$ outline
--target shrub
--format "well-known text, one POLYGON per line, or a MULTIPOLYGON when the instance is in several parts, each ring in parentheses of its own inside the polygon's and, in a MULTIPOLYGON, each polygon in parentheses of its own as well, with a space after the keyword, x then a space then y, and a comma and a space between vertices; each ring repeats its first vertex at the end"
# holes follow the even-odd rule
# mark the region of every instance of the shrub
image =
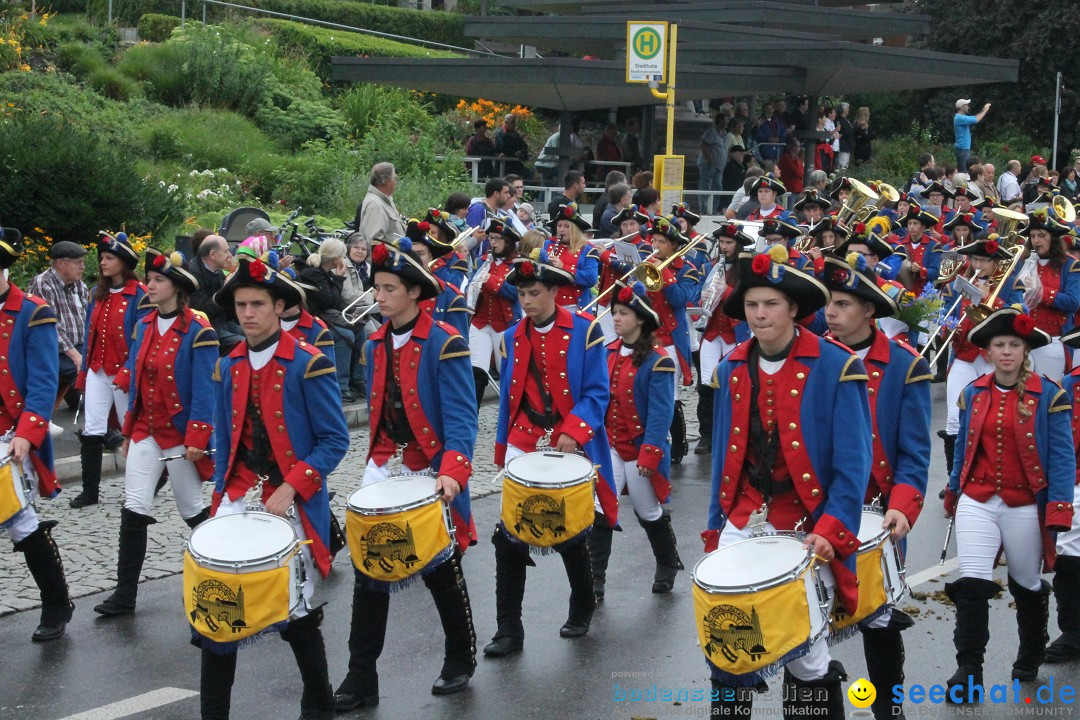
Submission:
POLYGON ((80 15, 62 15, 50 17, 45 28, 44 41, 46 46, 54 48, 70 42, 98 43, 109 53, 113 52, 117 47, 119 39, 116 29, 110 26, 99 26, 91 23, 87 17, 80 15))
POLYGON ((92 71, 86 78, 87 82, 92 88, 106 97, 116 100, 126 100, 135 96, 139 93, 139 84, 113 67, 103 67, 92 71))
POLYGON ((151 42, 163 42, 169 38, 173 30, 181 24, 180 18, 173 16, 151 13, 147 13, 140 17, 137 25, 139 38, 151 42))
POLYGON ((402 127, 412 128, 417 127, 428 119, 427 106, 407 90, 391 87, 386 87, 369 84, 361 84, 354 86, 339 96, 338 103, 345 116, 345 120, 349 133, 357 139, 361 139, 380 119, 388 120, 402 127))
POLYGON ((273 31, 273 39, 280 47, 302 52, 308 57, 314 69, 324 81, 330 80, 331 58, 335 56, 429 57, 456 57, 455 53, 433 50, 372 36, 340 30, 334 30, 282 20, 259 20, 258 24, 273 31))
POLYGON ((56 54, 56 62, 59 67, 76 75, 80 78, 84 78, 94 71, 106 67, 106 59, 101 46, 92 45, 82 42, 69 42, 59 47, 56 54))
POLYGON ((138 140, 141 149, 153 159, 159 161, 178 161, 189 170, 200 170, 226 168, 240 173, 249 166, 252 158, 264 156, 274 162, 280 159, 278 146, 248 119, 234 113, 208 109, 187 109, 168 113, 145 123, 138 131, 138 140), (213 137, 214 142, 207 142, 208 137, 213 137))
POLYGON ((116 67, 130 78, 145 84, 147 93, 157 101, 171 105, 186 105, 190 98, 190 88, 182 68, 189 50, 180 45, 170 43, 140 44, 133 47, 126 52, 116 67))

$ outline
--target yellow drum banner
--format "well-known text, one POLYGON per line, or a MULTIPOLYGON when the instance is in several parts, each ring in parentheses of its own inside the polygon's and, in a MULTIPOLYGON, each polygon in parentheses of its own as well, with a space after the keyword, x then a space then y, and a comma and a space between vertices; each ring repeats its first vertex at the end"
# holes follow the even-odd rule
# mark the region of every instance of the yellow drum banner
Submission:
POLYGON ((23 502, 15 488, 15 483, 20 481, 11 470, 11 462, 0 465, 0 524, 5 523, 16 515, 15 514, 24 508, 23 502))
POLYGON ((236 643, 252 636, 278 623, 287 621, 290 614, 290 592, 291 568, 287 565, 278 568, 242 574, 224 573, 205 568, 196 563, 189 553, 185 552, 183 577, 184 587, 184 602, 189 622, 197 633, 217 643, 236 643))
POLYGON ((502 509, 501 518, 506 531, 523 542, 536 547, 551 547, 576 537, 593 525, 594 517, 593 480, 564 488, 544 489, 523 486, 507 476, 503 484, 502 509))
POLYGON ((447 559, 452 551, 452 542, 446 526, 442 501, 437 499, 424 506, 402 512, 377 516, 365 515, 349 510, 346 516, 346 534, 354 567, 369 578, 382 582, 395 583, 409 578, 435 561, 447 559))
POLYGON ((734 675, 742 675, 760 670, 779 661, 809 641, 811 630, 806 586, 801 579, 780 586, 755 593, 737 594, 710 594, 695 583, 693 589, 695 616, 701 647, 707 658, 720 671, 734 675))
POLYGON ((856 570, 859 583, 859 591, 857 611, 853 616, 843 612, 842 603, 837 603, 830 621, 831 633, 835 635, 874 614, 887 603, 884 572, 882 563, 884 542, 869 551, 858 553, 856 560, 856 570))

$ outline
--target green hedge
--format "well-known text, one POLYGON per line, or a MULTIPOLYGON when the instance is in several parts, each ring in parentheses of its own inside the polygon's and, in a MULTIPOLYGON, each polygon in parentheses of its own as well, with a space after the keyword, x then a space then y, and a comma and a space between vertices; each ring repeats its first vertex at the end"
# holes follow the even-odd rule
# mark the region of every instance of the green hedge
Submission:
POLYGON ((140 17, 138 23, 138 35, 140 39, 152 42, 163 42, 169 38, 173 30, 181 24, 180 19, 174 16, 151 13, 147 13, 140 17))
MULTIPOLYGON (((466 46, 463 17, 459 14, 441 11, 424 11, 382 6, 346 0, 231 0, 237 4, 415 38, 459 46, 466 46)), ((126 25, 135 25, 145 13, 180 16, 181 0, 113 0, 113 15, 115 20, 126 25)), ((241 17, 269 17, 258 13, 249 13, 211 5, 208 9, 208 21, 218 20, 231 13, 241 17)), ((107 18, 108 0, 88 0, 88 13, 99 21, 107 18)), ((201 16, 201 8, 192 0, 187 9, 190 16, 201 16)))
POLYGON ((416 46, 358 33, 329 29, 282 20, 261 20, 257 24, 272 31, 274 40, 281 48, 299 51, 308 56, 312 67, 323 80, 328 80, 330 76, 331 57, 338 56, 424 57, 454 57, 455 53, 427 49, 416 46))

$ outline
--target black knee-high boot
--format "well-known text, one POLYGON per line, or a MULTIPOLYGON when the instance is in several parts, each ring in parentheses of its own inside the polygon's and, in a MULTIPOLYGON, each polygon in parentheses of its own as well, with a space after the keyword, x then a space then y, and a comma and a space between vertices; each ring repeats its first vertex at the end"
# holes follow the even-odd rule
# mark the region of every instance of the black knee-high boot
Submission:
POLYGON ((117 616, 131 614, 135 611, 139 580, 146 553, 148 526, 157 522, 154 518, 131 511, 126 508, 121 511, 119 554, 117 568, 117 585, 115 591, 106 600, 94 607, 95 612, 107 616, 117 616))
POLYGON ((458 692, 466 688, 475 668, 476 640, 468 591, 461 568, 459 555, 456 551, 453 556, 436 570, 423 578, 432 596, 439 614, 445 637, 444 658, 442 669, 432 688, 432 694, 444 695, 458 692))
POLYGON ((488 383, 488 375, 482 368, 472 367, 474 382, 478 409, 481 406, 486 390, 488 383))
POLYGON ((14 551, 23 553, 27 566, 39 589, 42 605, 39 624, 32 636, 32 640, 40 642, 56 639, 64 635, 67 623, 72 617, 74 606, 71 601, 62 563, 58 548, 51 535, 51 530, 57 523, 48 521, 40 524, 35 531, 14 545, 14 551))
POLYGON ((1054 593, 1057 604, 1057 622, 1062 635, 1047 647, 1045 661, 1049 663, 1061 663, 1080 658, 1080 557, 1072 556, 1058 555, 1055 565, 1055 576, 1053 582, 1054 593))
POLYGON ((843 720, 845 716, 845 701, 841 683, 848 678, 843 667, 838 661, 834 660, 829 663, 829 670, 822 678, 809 681, 800 680, 785 667, 784 684, 784 697, 782 705, 783 717, 787 720, 796 720, 808 717, 820 717, 832 720, 843 720))
POLYGON ((638 522, 647 534, 656 562, 656 566, 652 588, 653 593, 663 594, 671 592, 678 571, 685 569, 677 551, 677 542, 671 522, 670 512, 663 510, 660 518, 653 521, 647 521, 638 516, 638 522))
POLYGON ((347 675, 336 691, 334 696, 336 709, 340 712, 350 711, 359 707, 371 707, 379 704, 377 661, 383 649, 389 608, 389 593, 369 590, 357 581, 354 585, 349 641, 348 646, 350 651, 347 675))
POLYGON ((892 689, 896 685, 903 685, 905 678, 904 672, 905 650, 901 632, 914 624, 910 617, 895 608, 889 626, 882 628, 862 628, 864 651, 866 662, 868 679, 878 690, 876 698, 872 704, 872 710, 876 720, 904 719, 902 703, 894 703, 892 689))
POLYGON ((591 560, 587 541, 574 543, 571 547, 560 552, 570 585, 570 594, 568 619, 560 629, 560 636, 566 638, 580 637, 587 634, 596 603, 593 593, 593 584, 591 560))
POLYGON ((329 680, 328 667, 324 641, 320 627, 323 616, 322 608, 318 608, 302 618, 290 622, 281 634, 282 638, 288 642, 296 660, 303 684, 300 720, 331 720, 335 713, 335 696, 329 680))
POLYGON ((712 452, 712 434, 714 389, 708 384, 711 378, 702 378, 702 382, 697 385, 698 402, 696 412, 699 424, 699 441, 693 453, 697 454, 708 454, 712 452))
MULTIPOLYGON (((954 463, 955 446, 958 436, 946 434, 943 429, 936 434, 942 439, 946 463, 947 472, 950 477, 953 471, 954 463)), ((943 488, 938 497, 943 499, 945 491, 943 488)), ((946 479, 946 486, 948 483, 948 479, 946 479)))
POLYGON ((606 572, 611 554, 612 544, 614 530, 608 526, 607 521, 602 515, 598 515, 592 527, 588 542, 592 566, 593 586, 593 593, 597 602, 603 601, 605 593, 606 572))
POLYGON ((492 657, 502 657, 521 650, 523 646, 524 630, 522 622, 522 607, 526 578, 526 570, 531 561, 528 555, 528 550, 517 545, 503 535, 502 531, 496 528, 492 538, 496 559, 496 597, 497 631, 491 642, 483 649, 484 655, 492 657))
POLYGON ((1049 640, 1047 629, 1049 609, 1050 584, 1045 580, 1041 580, 1040 589, 1034 592, 1020 585, 1010 576, 1008 582, 1010 592, 1014 598, 1016 605, 1019 642, 1018 653, 1012 669, 1012 678, 1024 681, 1033 681, 1037 679, 1039 669, 1045 658, 1046 645, 1049 640))
POLYGON ((238 653, 218 654, 204 648, 202 651, 200 687, 200 707, 202 720, 228 720, 231 706, 231 691, 234 681, 238 653))
POLYGON ((712 680, 712 686, 715 696, 711 701, 711 717, 750 718, 752 714, 754 689, 746 687, 735 687, 722 685, 717 680, 712 680))
POLYGON ((956 609, 956 625, 954 629, 954 641, 958 669, 946 683, 949 689, 947 700, 953 703, 953 688, 959 686, 957 693, 963 703, 967 703, 973 686, 982 684, 985 649, 989 639, 989 600, 1000 593, 1001 587, 994 581, 965 577, 945 585, 946 595, 954 602, 956 609))
POLYGON ((189 528, 193 529, 210 517, 210 507, 206 507, 196 515, 190 518, 185 518, 184 521, 188 526, 189 528))
POLYGON ((101 479, 102 461, 102 456, 104 449, 104 436, 94 436, 78 433, 80 444, 80 449, 82 480, 82 488, 80 494, 69 503, 72 508, 80 508, 99 503, 99 488, 101 479))

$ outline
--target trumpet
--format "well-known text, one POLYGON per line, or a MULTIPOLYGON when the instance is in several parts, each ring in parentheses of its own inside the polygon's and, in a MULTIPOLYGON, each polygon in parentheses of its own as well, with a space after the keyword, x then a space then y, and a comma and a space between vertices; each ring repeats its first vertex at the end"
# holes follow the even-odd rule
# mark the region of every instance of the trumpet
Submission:
POLYGON ((359 321, 364 316, 363 312, 355 317, 350 318, 349 312, 361 305, 368 304, 365 300, 369 294, 374 294, 374 286, 365 291, 359 296, 352 301, 344 308, 341 311, 342 316, 346 323, 352 325, 359 321))
MULTIPOLYGON (((479 228, 478 226, 474 226, 460 233, 450 244, 452 249, 451 252, 460 252, 460 248, 457 246, 462 242, 469 239, 479 228)), ((441 256, 432 259, 427 266, 429 270, 443 257, 441 256)), ((431 237, 435 239, 433 234, 431 237)))
MULTIPOLYGON (((688 253, 693 247, 707 240, 708 235, 702 235, 698 239, 688 243, 655 266, 648 261, 656 255, 655 251, 617 282, 621 282, 632 275, 645 286, 648 292, 659 292, 663 287, 663 270, 674 261, 688 253)), ((596 316, 596 320, 602 317, 612 310, 610 306, 596 316)), ((616 285, 613 284, 606 292, 610 292, 616 285)))

